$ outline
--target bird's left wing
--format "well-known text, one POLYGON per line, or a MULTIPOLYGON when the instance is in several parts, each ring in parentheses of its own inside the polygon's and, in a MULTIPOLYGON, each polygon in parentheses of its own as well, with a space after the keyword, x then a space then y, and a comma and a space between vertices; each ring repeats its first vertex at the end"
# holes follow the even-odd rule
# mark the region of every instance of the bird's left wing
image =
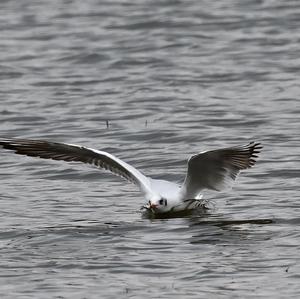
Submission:
POLYGON ((29 139, 5 138, 0 138, 0 145, 5 149, 12 150, 18 154, 47 159, 62 160, 70 162, 73 161, 81 162, 94 165, 100 168, 107 170, 116 175, 120 176, 133 183, 139 186, 142 192, 146 195, 151 193, 150 183, 148 178, 132 166, 118 158, 104 151, 101 151, 77 145, 29 139))
POLYGON ((182 187, 181 193, 184 198, 194 198, 204 189, 211 189, 219 191, 231 186, 234 181, 241 170, 252 167, 256 161, 257 155, 262 147, 259 143, 252 142, 247 145, 208 151, 192 156, 188 162, 188 168, 185 180, 182 187))

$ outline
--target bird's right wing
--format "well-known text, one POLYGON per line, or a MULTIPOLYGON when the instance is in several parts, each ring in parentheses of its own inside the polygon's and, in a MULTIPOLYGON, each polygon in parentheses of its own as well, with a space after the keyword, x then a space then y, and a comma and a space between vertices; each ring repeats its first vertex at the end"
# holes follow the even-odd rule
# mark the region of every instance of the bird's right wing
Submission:
POLYGON ((247 145, 208 151, 192 156, 188 162, 188 168, 185 180, 182 187, 181 193, 183 198, 194 198, 204 189, 210 189, 219 191, 227 187, 231 187, 232 184, 241 170, 252 167, 256 161, 257 155, 262 147, 259 143, 252 142, 247 145))
POLYGON ((106 152, 93 149, 77 145, 29 139, 5 138, 0 138, 0 145, 5 149, 12 150, 17 154, 18 154, 47 159, 70 161, 77 161, 94 165, 100 168, 107 170, 116 175, 120 176, 133 183, 139 186, 144 195, 151 194, 150 182, 148 178, 135 168, 122 160, 106 152))

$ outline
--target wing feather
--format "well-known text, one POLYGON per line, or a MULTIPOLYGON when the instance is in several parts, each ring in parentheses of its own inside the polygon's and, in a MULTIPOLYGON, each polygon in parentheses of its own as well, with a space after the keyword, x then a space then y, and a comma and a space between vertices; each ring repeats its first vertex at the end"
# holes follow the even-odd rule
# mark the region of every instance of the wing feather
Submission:
POLYGON ((33 157, 39 157, 45 159, 61 160, 69 162, 81 162, 94 165, 109 171, 114 174, 120 176, 129 181, 139 186, 142 192, 147 193, 151 192, 149 179, 132 166, 118 158, 106 152, 93 149, 78 145, 61 143, 38 140, 25 139, 5 138, 0 138, 0 144, 4 149, 13 150, 16 154, 25 155, 33 157))
POLYGON ((202 189, 210 189, 220 191, 228 187, 230 187, 236 178, 240 171, 251 167, 256 163, 256 159, 262 147, 260 143, 250 142, 248 145, 233 147, 209 151, 198 154, 191 157, 188 162, 188 168, 186 177, 182 187, 182 191, 183 197, 190 198, 195 198, 202 189))

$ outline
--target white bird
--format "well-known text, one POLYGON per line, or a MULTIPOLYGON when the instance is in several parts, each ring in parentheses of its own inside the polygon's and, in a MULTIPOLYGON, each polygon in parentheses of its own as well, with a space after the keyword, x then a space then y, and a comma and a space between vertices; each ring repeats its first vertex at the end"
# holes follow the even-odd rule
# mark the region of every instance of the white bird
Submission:
POLYGON ((202 152, 192 156, 188 160, 187 171, 184 182, 181 186, 175 183, 163 180, 159 180, 148 177, 132 166, 109 153, 78 145, 61 143, 40 140, 7 138, 0 138, 0 145, 5 149, 12 150, 18 154, 47 159, 70 161, 77 161, 90 164, 110 171, 114 174, 122 177, 138 186, 146 199, 147 204, 143 207, 155 214, 189 211, 201 206, 201 193, 203 189, 209 189, 220 191, 231 186, 234 181, 241 170, 252 167, 255 163, 255 159, 262 148, 260 143, 251 142, 247 145, 225 148, 202 152))

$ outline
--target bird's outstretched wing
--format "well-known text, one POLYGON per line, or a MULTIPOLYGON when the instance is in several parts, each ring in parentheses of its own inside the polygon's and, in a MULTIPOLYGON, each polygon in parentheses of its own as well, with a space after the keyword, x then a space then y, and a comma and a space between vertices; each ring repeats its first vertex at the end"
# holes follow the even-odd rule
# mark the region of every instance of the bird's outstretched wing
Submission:
POLYGON ((9 138, 0 138, 0 145, 5 149, 12 150, 18 154, 47 159, 70 161, 76 161, 91 164, 103 169, 108 170, 114 174, 122 177, 129 181, 138 185, 143 193, 146 194, 151 193, 150 187, 150 183, 147 177, 145 176, 139 171, 132 166, 116 157, 106 152, 93 149, 77 145, 38 140, 9 138))
POLYGON ((202 189, 211 189, 219 191, 231 186, 234 181, 241 170, 252 167, 256 161, 257 155, 263 147, 258 143, 252 142, 247 145, 227 148, 216 150, 208 151, 192 156, 188 161, 188 168, 185 180, 182 187, 182 193, 184 198, 195 198, 202 189))

